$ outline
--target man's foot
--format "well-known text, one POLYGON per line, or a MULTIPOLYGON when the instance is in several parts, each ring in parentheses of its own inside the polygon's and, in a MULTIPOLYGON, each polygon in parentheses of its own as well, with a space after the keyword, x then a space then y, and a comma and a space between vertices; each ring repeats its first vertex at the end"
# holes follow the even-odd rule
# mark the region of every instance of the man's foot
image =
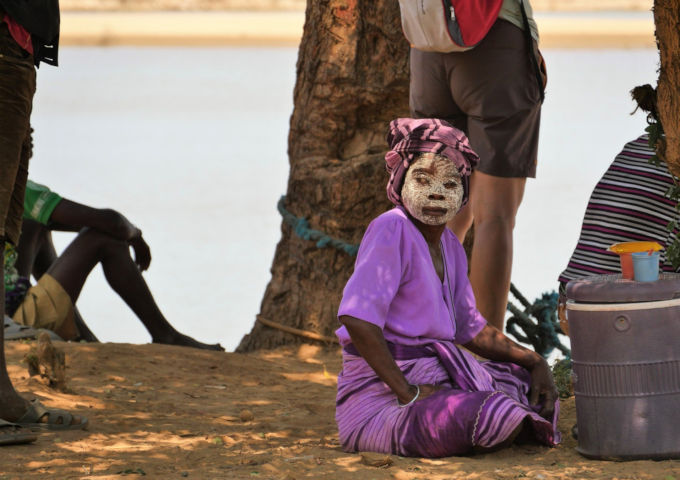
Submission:
POLYGON ((187 336, 177 332, 166 337, 152 339, 153 343, 172 345, 182 346, 208 350, 220 351, 224 351, 224 348, 219 344, 206 344, 198 341, 188 336, 187 336))
POLYGON ((37 435, 33 433, 28 429, 14 423, 11 423, 4 420, 0 419, 0 446, 15 445, 31 443, 37 439, 37 435))

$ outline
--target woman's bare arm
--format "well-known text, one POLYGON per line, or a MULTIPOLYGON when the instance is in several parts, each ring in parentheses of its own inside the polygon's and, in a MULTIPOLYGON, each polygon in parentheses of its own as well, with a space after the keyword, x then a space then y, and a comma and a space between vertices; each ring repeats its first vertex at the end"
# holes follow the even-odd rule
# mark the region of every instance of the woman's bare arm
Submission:
POLYGON ((418 401, 427 397, 439 388, 432 385, 422 385, 416 386, 409 384, 393 358, 389 350, 381 329, 374 324, 349 316, 341 316, 340 321, 347 329, 353 344, 359 353, 373 369, 381 380, 385 382, 395 394, 402 405, 412 401, 419 391, 418 401))

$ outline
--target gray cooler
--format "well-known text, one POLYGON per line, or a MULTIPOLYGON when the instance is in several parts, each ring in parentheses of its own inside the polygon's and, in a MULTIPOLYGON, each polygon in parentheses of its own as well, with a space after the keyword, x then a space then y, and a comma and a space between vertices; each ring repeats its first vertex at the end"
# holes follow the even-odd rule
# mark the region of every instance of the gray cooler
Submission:
POLYGON ((573 376, 578 428, 578 452, 588 457, 606 459, 680 458, 680 274, 661 274, 659 280, 654 282, 638 282, 622 279, 620 275, 596 276, 569 282, 567 286, 567 312, 572 350, 573 376))

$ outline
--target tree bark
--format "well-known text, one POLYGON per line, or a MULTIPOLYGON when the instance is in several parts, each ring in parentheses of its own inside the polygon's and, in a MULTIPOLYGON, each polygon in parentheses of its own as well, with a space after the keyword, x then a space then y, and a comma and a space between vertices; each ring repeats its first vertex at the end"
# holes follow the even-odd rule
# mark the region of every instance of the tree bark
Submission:
MULTIPOLYGON (((387 148, 385 137, 390 120, 408 115, 408 45, 401 31, 398 2, 394 0, 308 0, 305 26, 298 57, 293 113, 291 118, 288 149, 290 169, 285 208, 298 217, 305 217, 312 228, 349 243, 359 243, 366 227, 373 218, 390 206, 385 193, 387 178, 383 158, 387 148)), ((298 237, 290 226, 283 222, 281 239, 276 249, 271 280, 264 295, 259 316, 269 325, 257 321, 250 333, 243 338, 237 350, 241 352, 307 341, 304 337, 272 327, 272 322, 331 338, 338 325, 336 315, 343 288, 353 269, 354 257, 334 248, 318 248, 314 242, 298 237)))
POLYGON ((668 163, 670 171, 676 176, 680 176, 680 6, 677 0, 654 0, 654 16, 656 28, 656 38, 660 53, 660 65, 657 92, 657 101, 661 123, 664 129, 666 138, 661 155, 668 163))

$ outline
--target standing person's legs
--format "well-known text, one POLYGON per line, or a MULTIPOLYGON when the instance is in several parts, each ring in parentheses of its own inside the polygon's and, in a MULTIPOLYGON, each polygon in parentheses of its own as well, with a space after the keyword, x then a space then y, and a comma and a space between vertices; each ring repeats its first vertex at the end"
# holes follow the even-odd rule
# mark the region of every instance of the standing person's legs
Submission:
MULTIPOLYGON (((32 145, 30 118, 35 87, 35 68, 33 64, 33 57, 18 46, 9 33, 6 23, 0 21, 0 243, 0 263, 4 266, 4 245, 6 240, 16 245, 20 235, 24 196, 32 145)), ((29 402, 19 395, 13 387, 7 371, 4 348, 4 328, 0 334, 0 418, 6 421, 37 426, 49 425, 60 428, 81 428, 87 425, 87 420, 83 417, 75 417, 61 411, 45 409, 39 402, 29 402)), ((3 433, 7 428, 6 423, 0 422, 0 444, 23 443, 35 440, 35 436, 26 432, 24 428, 18 429, 11 427, 15 432, 3 433)), ((0 284, 0 313, 4 317, 5 307, 4 280, 0 284)))
MULTIPOLYGON (((35 69, 33 65, 32 56, 22 50, 12 38, 4 22, 0 22, 0 219, 0 260, 4 267, 4 245, 6 240, 16 245, 18 241, 23 210, 23 202, 31 144, 30 129, 30 118, 35 87, 35 69)), ((0 418, 10 421, 20 418, 28 408, 28 402, 16 392, 9 378, 6 367, 4 351, 4 328, 0 335, 0 418)), ((4 280, 0 285, 0 312, 4 317, 5 307, 4 280)))
POLYGON ((512 267, 512 232, 518 207, 522 199, 526 178, 535 176, 541 103, 539 87, 536 82, 522 30, 500 19, 480 44, 472 50, 462 53, 446 54, 440 57, 437 69, 427 65, 435 58, 419 52, 411 58, 411 112, 419 116, 453 117, 454 125, 468 133, 471 145, 480 157, 480 163, 471 180, 471 203, 448 225, 462 241, 474 220, 475 233, 470 268, 470 276, 478 307, 489 323, 499 328, 503 327, 512 267), (439 93, 443 77, 447 80, 451 101, 438 103, 426 93, 433 87, 439 93), (440 105, 456 105, 456 110, 450 115, 440 105), (465 124, 459 119, 458 111, 463 112, 467 120, 465 124), (438 76, 437 81, 423 81, 434 76, 438 76))
POLYGON ((479 311, 489 323, 500 330, 503 330, 512 270, 513 252, 513 232, 516 214, 523 196, 526 178, 506 178, 490 176, 481 172, 475 172, 476 189, 471 190, 471 202, 469 206, 474 216, 474 239, 470 265, 470 279, 479 311))

